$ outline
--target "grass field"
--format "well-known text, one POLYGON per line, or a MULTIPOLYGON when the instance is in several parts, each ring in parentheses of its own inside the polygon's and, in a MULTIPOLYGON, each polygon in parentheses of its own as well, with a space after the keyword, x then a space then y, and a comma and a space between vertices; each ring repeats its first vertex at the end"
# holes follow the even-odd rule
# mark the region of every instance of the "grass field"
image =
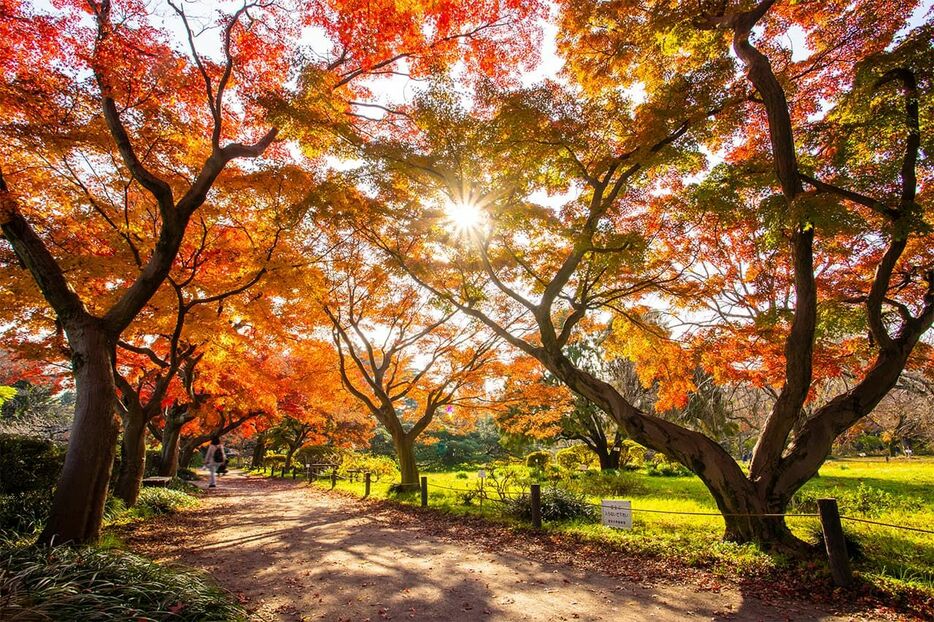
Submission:
MULTIPOLYGON (((700 480, 693 476, 655 477, 637 471, 621 473, 617 494, 603 494, 603 498, 623 498, 632 500, 634 518, 632 531, 613 530, 592 522, 571 522, 545 525, 547 529, 573 533, 613 543, 626 550, 674 557, 685 563, 730 573, 766 570, 783 561, 764 554, 754 547, 721 542, 723 520, 719 517, 641 513, 640 509, 663 510, 671 512, 716 512, 714 502, 700 480)), ((805 486, 790 513, 814 513, 814 499, 825 496, 838 498, 842 515, 923 529, 934 529, 934 458, 899 459, 888 462, 874 458, 832 460, 823 466, 819 476, 805 486)), ((891 582, 920 588, 934 595, 934 535, 848 521, 844 521, 844 529, 862 548, 862 556, 853 563, 857 571, 872 582, 891 582)), ((503 514, 501 504, 487 502, 481 507, 476 500, 465 506, 462 493, 446 489, 468 490, 478 486, 477 471, 423 472, 429 483, 429 506, 460 514, 483 515, 494 520, 514 520, 503 514)), ((788 523, 796 534, 809 541, 817 541, 820 529, 816 518, 789 518, 788 523)), ((364 486, 361 481, 338 480, 337 489, 362 495, 364 486)), ((393 481, 372 482, 371 497, 386 498, 393 481)), ((569 483, 573 487, 586 490, 587 482, 580 480, 569 483)), ((322 478, 316 484, 328 488, 331 482, 322 478)), ((588 494, 590 500, 598 504, 601 495, 588 494)), ((399 501, 416 503, 418 498, 413 497, 399 501)))

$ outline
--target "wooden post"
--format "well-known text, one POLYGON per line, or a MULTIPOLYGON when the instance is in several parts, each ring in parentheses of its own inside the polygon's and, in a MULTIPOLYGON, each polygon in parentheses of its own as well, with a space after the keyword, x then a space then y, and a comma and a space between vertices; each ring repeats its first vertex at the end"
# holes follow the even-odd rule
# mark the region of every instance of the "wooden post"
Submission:
POLYGON ((836 498, 817 499, 824 540, 830 566, 832 578, 837 586, 845 587, 851 584, 853 580, 852 572, 850 567, 847 549, 836 498))
POLYGON ((293 480, 296 479, 296 471, 297 471, 296 467, 293 467, 292 470, 292 478, 293 480))
POLYGON ((337 474, 336 469, 332 469, 331 476, 331 489, 333 489, 336 487, 337 479, 337 474))
POLYGON ((369 497, 370 493, 371 485, 371 473, 367 471, 364 475, 365 492, 364 497, 369 497))
POLYGON ((428 503, 428 492, 427 477, 422 475, 421 480, 421 507, 427 507, 428 503))
POLYGON ((536 529, 541 529, 542 525, 541 506, 541 488, 540 484, 531 484, 531 510, 533 527, 536 529))

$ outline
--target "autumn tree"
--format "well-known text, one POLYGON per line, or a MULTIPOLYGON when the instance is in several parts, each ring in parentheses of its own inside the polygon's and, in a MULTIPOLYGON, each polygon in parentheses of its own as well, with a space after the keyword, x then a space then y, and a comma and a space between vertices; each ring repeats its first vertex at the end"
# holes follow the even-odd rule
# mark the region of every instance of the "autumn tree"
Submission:
POLYGON ((436 305, 413 286, 400 281, 380 264, 371 262, 366 245, 352 244, 333 258, 329 272, 333 285, 321 302, 324 312, 330 320, 339 373, 344 387, 386 430, 392 438, 400 468, 402 487, 417 487, 419 479, 414 450, 415 442, 439 417, 457 410, 456 416, 466 423, 486 395, 484 388, 484 367, 493 361, 495 340, 472 323, 464 323, 450 311, 436 305))
MULTIPOLYGON (((234 160, 259 157, 274 139, 275 130, 259 131, 251 125, 250 76, 240 79, 237 112, 232 113, 228 95, 231 77, 243 70, 257 74, 261 43, 270 33, 261 26, 269 8, 253 2, 222 18, 223 57, 216 63, 199 54, 191 37, 190 56, 180 51, 150 19, 150 10, 132 3, 91 2, 65 3, 57 16, 35 15, 28 6, 15 2, 2 12, 3 45, 0 55, 4 76, 3 176, 0 180, 0 224, 21 265, 29 271, 66 336, 75 377, 77 397, 68 453, 41 541, 82 542, 97 539, 118 429, 113 413, 117 401, 113 371, 118 338, 159 288, 171 268, 189 222, 227 166, 234 160), (67 269, 68 255, 56 257, 58 247, 85 246, 97 230, 121 236, 137 251, 130 262, 76 273, 67 269), (90 217, 94 225, 86 231, 78 224, 90 217), (249 14, 251 28, 242 24, 249 14)), ((106 242, 92 239, 106 257, 106 242)), ((261 62, 274 67, 275 53, 261 62)))
MULTIPOLYGON (((686 465, 703 480, 724 516, 727 538, 795 549, 802 547, 780 518, 794 492, 817 472, 837 436, 869 413, 893 385, 934 316, 934 298, 920 182, 931 172, 920 158, 920 110, 925 110, 931 38, 927 24, 896 40, 914 4, 898 2, 882 16, 874 3, 703 3, 699 6, 621 2, 575 3, 562 11, 559 41, 567 58, 565 77, 580 86, 573 95, 557 83, 513 92, 477 91, 468 112, 460 101, 430 93, 405 110, 411 140, 376 140, 367 151, 372 163, 367 193, 357 200, 368 207, 348 219, 429 292, 495 331, 500 338, 539 360, 550 372, 611 415, 631 438, 686 465), (687 304, 698 291, 684 278, 690 265, 705 258, 691 253, 697 219, 677 217, 689 194, 689 176, 709 173, 701 146, 749 161, 759 183, 739 202, 748 221, 779 215, 774 235, 788 260, 760 266, 762 274, 787 272, 792 290, 773 333, 785 345, 747 354, 781 370, 778 397, 759 434, 748 476, 721 445, 697 428, 640 410, 608 382, 576 366, 566 352, 585 316, 598 309, 639 319, 648 293, 687 304), (842 243, 850 261, 839 264, 839 252, 826 255, 846 288, 826 287, 824 296, 860 306, 872 340, 859 382, 800 420, 813 380, 818 291, 814 245, 825 220, 838 212, 858 214, 858 225, 842 243), (781 41, 791 27, 803 29, 809 55, 794 62, 781 41), (452 218, 467 224, 457 237, 448 230, 452 218), (808 147, 805 157, 794 145, 794 136, 808 147), (766 52, 780 62, 777 74, 766 52)), ((672 363, 692 345, 686 340, 659 354, 672 363)), ((686 389, 693 384, 693 365, 675 379, 686 389)), ((670 402, 685 402, 689 391, 670 391, 670 402)))

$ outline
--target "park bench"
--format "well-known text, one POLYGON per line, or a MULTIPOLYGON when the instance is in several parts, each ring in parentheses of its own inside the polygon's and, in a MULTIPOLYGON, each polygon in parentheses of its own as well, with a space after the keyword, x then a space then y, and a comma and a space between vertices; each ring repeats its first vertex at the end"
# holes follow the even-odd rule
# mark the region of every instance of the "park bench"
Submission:
POLYGON ((167 487, 172 478, 163 476, 154 476, 142 479, 142 485, 145 487, 167 487))

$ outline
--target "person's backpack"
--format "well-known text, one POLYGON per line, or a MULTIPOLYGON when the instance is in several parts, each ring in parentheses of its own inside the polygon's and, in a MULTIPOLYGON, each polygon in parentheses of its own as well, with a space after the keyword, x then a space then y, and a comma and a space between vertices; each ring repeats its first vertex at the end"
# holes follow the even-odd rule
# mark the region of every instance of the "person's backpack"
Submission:
POLYGON ((216 445, 214 451, 212 458, 212 462, 217 463, 226 463, 226 458, 224 454, 223 447, 220 445, 216 445))

